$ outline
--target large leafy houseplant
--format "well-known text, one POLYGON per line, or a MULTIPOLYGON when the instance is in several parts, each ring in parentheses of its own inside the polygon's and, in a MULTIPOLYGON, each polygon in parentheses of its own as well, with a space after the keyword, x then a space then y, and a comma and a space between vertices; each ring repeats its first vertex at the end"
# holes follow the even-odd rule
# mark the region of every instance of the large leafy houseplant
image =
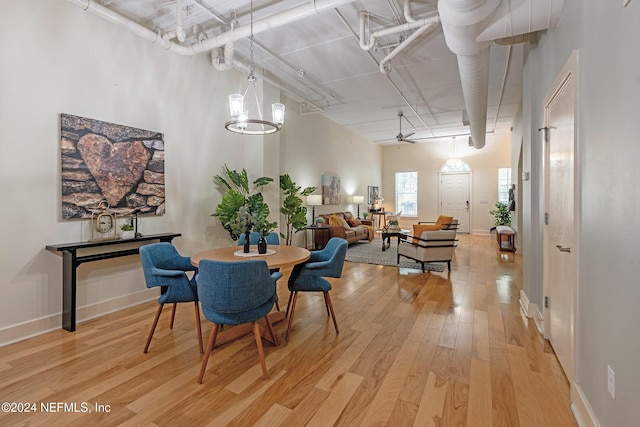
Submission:
POLYGON ((284 195, 283 203, 280 209, 285 218, 286 229, 286 233, 281 233, 281 237, 285 239, 286 245, 291 245, 293 237, 297 232, 305 228, 307 224, 307 209, 303 204, 302 196, 307 196, 313 193, 317 187, 307 187, 303 189, 294 182, 288 174, 280 175, 280 188, 284 195))
POLYGON ((495 226, 505 225, 509 225, 511 222, 511 213, 508 208, 507 204, 500 202, 496 202, 495 207, 497 208, 488 212, 495 217, 495 226))
POLYGON ((264 186, 274 181, 271 177, 258 177, 252 184, 250 189, 248 176, 245 168, 240 172, 229 169, 225 163, 223 173, 215 176, 214 181, 223 195, 221 202, 217 206, 216 211, 212 216, 218 217, 225 229, 229 232, 232 239, 236 240, 244 233, 248 233, 255 230, 265 235, 277 227, 277 223, 267 220, 270 213, 269 207, 265 202, 261 191, 264 186))

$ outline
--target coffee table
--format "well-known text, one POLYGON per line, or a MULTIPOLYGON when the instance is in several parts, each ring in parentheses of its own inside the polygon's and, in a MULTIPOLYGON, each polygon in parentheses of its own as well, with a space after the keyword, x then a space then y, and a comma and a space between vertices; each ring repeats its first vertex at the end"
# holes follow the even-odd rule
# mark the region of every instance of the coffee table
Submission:
POLYGON ((383 229, 381 233, 382 235, 382 251, 384 251, 390 247, 390 238, 392 237, 407 236, 411 231, 406 229, 390 230, 389 229, 385 230, 383 229), (386 244, 384 243, 386 238, 386 244))

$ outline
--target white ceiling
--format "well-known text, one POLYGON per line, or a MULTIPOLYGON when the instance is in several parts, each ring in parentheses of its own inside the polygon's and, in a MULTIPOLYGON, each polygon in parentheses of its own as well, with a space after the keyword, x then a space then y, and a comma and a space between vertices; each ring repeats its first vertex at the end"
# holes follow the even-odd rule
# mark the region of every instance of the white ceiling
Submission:
MULTIPOLYGON (((463 125, 464 104, 456 57, 448 48, 439 24, 422 35, 391 61, 392 70, 388 77, 379 71, 379 62, 392 50, 383 46, 394 45, 412 33, 407 31, 378 39, 375 47, 368 52, 359 47, 359 12, 368 12, 370 31, 385 29, 406 22, 403 12, 404 0, 367 0, 350 3, 254 35, 254 59, 257 69, 286 89, 287 96, 300 102, 304 111, 311 112, 321 107, 326 117, 378 144, 398 144, 398 112, 404 112, 403 133, 415 132, 411 139, 423 143, 432 142, 436 136, 451 142, 451 134, 465 140, 470 128, 463 125)), ((522 45, 504 46, 492 44, 490 49, 490 71, 486 129, 488 134, 508 134, 522 95, 522 45)), ((230 30, 229 23, 235 18, 240 26, 250 25, 250 2, 246 0, 182 0, 181 13, 187 40, 178 44, 189 45, 197 41, 197 36, 210 38, 230 30)), ((103 0, 104 6, 154 31, 168 32, 176 28, 176 2, 161 0, 103 0)), ((254 0, 253 13, 254 22, 303 4, 308 4, 311 0, 254 0)), ((412 0, 410 8, 414 19, 423 18, 437 13, 437 2, 433 0, 412 0)), ((250 62, 248 38, 236 41, 236 57, 246 64, 250 62)))

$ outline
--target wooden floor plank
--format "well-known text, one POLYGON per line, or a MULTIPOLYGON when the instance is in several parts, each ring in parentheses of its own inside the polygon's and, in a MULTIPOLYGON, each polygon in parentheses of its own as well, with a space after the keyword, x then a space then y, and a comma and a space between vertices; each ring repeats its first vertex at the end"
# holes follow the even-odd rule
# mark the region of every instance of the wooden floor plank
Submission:
POLYGON ((467 417, 467 426, 472 427, 493 427, 492 410, 491 373, 489 362, 473 358, 471 361, 471 370, 469 390, 469 405, 467 417))

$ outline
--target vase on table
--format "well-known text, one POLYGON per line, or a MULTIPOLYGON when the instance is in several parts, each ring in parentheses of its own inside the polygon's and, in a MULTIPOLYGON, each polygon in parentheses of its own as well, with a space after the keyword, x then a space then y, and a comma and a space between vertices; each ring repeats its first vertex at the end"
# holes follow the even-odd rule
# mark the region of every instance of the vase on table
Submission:
POLYGON ((243 248, 243 252, 245 253, 249 253, 250 251, 250 232, 248 231, 246 232, 245 233, 245 239, 243 248))
POLYGON ((266 240, 264 236, 260 236, 258 240, 257 245, 258 253, 261 254, 265 254, 267 250, 267 244, 266 240))

